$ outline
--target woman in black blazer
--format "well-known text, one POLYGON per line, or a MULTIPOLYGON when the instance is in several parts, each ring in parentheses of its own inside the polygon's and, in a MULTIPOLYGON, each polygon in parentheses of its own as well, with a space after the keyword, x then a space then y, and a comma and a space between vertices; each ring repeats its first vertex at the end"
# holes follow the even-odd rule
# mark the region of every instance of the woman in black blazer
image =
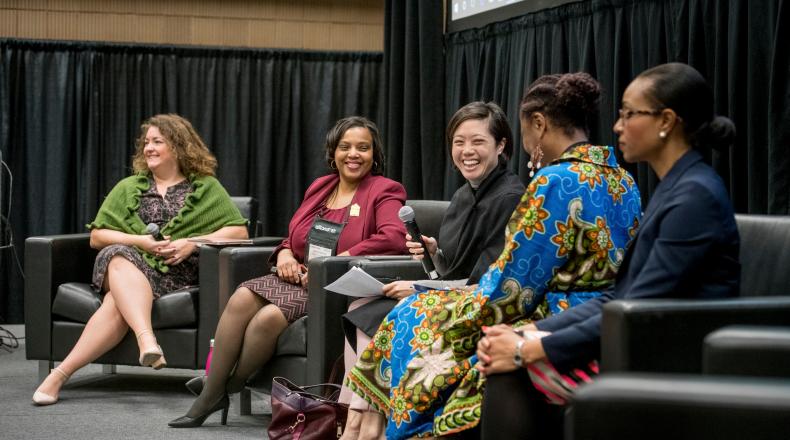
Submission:
POLYGON ((601 307, 610 300, 628 298, 719 298, 737 295, 740 280, 739 238, 733 212, 725 186, 714 170, 704 162, 699 150, 710 148, 729 148, 734 137, 734 126, 729 119, 714 114, 712 93, 701 74, 686 64, 670 63, 657 66, 640 74, 626 89, 614 130, 619 136, 618 146, 627 162, 646 161, 661 180, 647 207, 635 238, 632 242, 617 275, 614 287, 599 297, 565 312, 515 331, 505 325, 488 328, 478 345, 479 368, 488 378, 482 413, 482 438, 550 438, 561 436, 562 406, 578 384, 592 380, 600 353, 601 307))

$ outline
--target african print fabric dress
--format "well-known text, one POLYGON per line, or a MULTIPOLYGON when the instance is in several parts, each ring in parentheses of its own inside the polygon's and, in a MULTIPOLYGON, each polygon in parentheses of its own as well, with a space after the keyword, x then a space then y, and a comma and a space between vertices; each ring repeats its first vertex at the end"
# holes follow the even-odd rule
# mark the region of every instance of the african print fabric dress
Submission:
POLYGON ((346 380, 347 386, 388 417, 387 439, 450 434, 472 428, 479 423, 484 381, 476 368, 476 345, 481 335, 481 327, 550 315, 599 295, 601 290, 612 283, 629 242, 635 235, 641 213, 639 192, 632 177, 618 165, 612 147, 577 144, 572 146, 556 161, 536 174, 508 222, 504 251, 481 279, 475 290, 432 290, 415 293, 398 304, 382 322, 377 332, 346 380))

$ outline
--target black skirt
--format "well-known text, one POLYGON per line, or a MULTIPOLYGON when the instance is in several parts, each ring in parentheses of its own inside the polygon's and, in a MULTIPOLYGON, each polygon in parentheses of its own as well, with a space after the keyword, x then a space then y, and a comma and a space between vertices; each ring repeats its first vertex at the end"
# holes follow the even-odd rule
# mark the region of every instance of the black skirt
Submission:
POLYGON ((358 329, 372 338, 383 320, 392 309, 398 304, 398 300, 386 297, 382 297, 378 299, 365 304, 354 310, 346 313, 342 317, 342 322, 344 333, 351 346, 356 350, 356 330, 358 329))

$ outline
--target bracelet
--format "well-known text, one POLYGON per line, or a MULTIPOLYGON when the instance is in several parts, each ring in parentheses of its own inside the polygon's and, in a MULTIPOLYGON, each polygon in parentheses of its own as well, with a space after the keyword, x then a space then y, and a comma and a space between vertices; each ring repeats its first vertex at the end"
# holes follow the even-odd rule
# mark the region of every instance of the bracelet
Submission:
POLYGON ((524 367, 523 362, 523 358, 521 354, 521 350, 525 342, 525 340, 524 339, 520 339, 516 344, 513 360, 514 364, 519 368, 523 368, 524 367))

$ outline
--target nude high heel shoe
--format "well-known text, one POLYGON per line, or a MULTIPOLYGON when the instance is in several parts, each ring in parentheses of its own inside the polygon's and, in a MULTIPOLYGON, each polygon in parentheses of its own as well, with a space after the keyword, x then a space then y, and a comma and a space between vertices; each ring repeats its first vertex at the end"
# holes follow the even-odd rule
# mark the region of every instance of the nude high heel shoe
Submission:
MULTIPOLYGON (((36 390, 33 395, 32 400, 35 405, 42 406, 51 405, 57 403, 59 399, 59 396, 52 396, 43 392, 36 390)), ((51 370, 61 375, 64 379, 64 383, 71 377, 64 372, 58 367, 56 367, 51 370)))
MULTIPOLYGON (((141 351, 139 361, 140 365, 147 367, 149 366, 156 370, 163 368, 167 365, 161 346, 157 345, 156 348, 151 348, 144 351, 141 351)), ((149 333, 153 334, 152 329, 146 329, 137 334, 136 337, 139 341, 140 337, 149 333)))

